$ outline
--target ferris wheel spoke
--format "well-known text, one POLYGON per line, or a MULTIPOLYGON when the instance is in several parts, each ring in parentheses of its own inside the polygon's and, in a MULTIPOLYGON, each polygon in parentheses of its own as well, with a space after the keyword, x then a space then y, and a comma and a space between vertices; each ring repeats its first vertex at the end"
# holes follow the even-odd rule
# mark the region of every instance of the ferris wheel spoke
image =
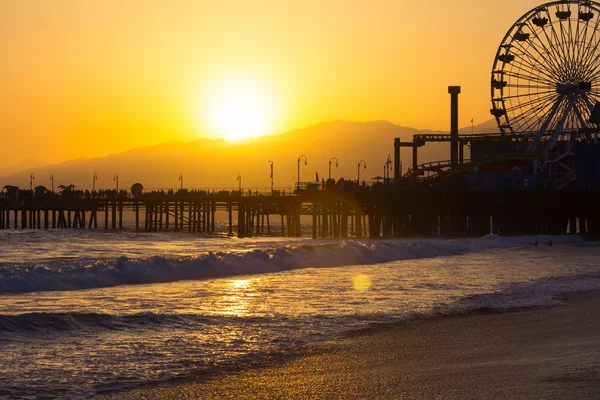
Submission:
POLYGON ((506 108, 506 112, 511 112, 517 109, 521 109, 524 108, 528 109, 534 105, 535 104, 546 101, 547 100, 552 100, 558 96, 558 94, 555 93, 540 97, 539 98, 533 99, 523 102, 514 102, 517 104, 512 105, 511 101, 511 106, 506 108))
MULTIPOLYGON (((548 34, 547 30, 544 28, 535 29, 531 24, 531 20, 527 20, 527 24, 530 30, 533 32, 534 36, 543 49, 545 53, 542 53, 535 45, 534 47, 535 42, 531 41, 533 47, 540 57, 544 60, 547 65, 547 68, 553 72, 551 73, 555 76, 560 73, 561 65, 558 60, 562 59, 562 54, 557 50, 555 46, 552 46, 552 40, 548 34), (543 32, 543 38, 538 32, 543 32)), ((534 56, 534 58, 538 58, 534 56)))
POLYGON ((600 67, 600 60, 598 57, 598 50, 600 50, 600 39, 592 50, 588 51, 590 55, 581 63, 581 68, 583 72, 584 79, 592 79, 597 72, 600 67))
POLYGON ((509 107, 507 107, 507 112, 512 112, 518 109, 522 109, 522 112, 534 108, 538 105, 544 104, 546 101, 551 103, 555 101, 559 95, 554 93, 543 96, 537 98, 522 102, 518 100, 509 103, 509 107))
POLYGON ((590 39, 593 47, 590 47, 590 49, 580 62, 581 67, 585 73, 589 71, 592 66, 597 59, 597 51, 600 45, 600 37, 596 38, 599 30, 600 32, 600 18, 598 18, 592 36, 590 39), (594 44, 593 39, 596 39, 594 44))
POLYGON ((554 99, 559 95, 555 92, 550 93, 537 95, 533 95, 526 98, 515 97, 511 98, 501 98, 505 105, 508 103, 506 110, 509 111, 513 111, 519 108, 527 108, 532 107, 534 104, 554 99))
MULTIPOLYGON (((572 33, 572 29, 571 18, 568 18, 568 24, 565 28, 565 24, 561 22, 560 26, 561 30, 561 37, 563 38, 563 42, 565 46, 565 50, 567 58, 567 64, 570 68, 573 64, 573 60, 571 52, 571 46, 573 42, 572 33)), ((570 8, 569 6, 569 11, 571 11, 570 8)))
POLYGON ((540 62, 540 58, 546 62, 546 57, 532 44, 528 49, 521 43, 517 42, 514 46, 521 52, 514 55, 519 56, 519 60, 524 63, 528 65, 534 70, 538 71, 547 77, 552 80, 555 75, 557 71, 550 67, 550 63, 540 62), (538 58, 529 51, 529 48, 535 49, 538 54, 538 58))
POLYGON ((541 120, 537 116, 541 113, 552 108, 556 104, 556 100, 553 98, 540 102, 532 107, 527 109, 519 114, 519 116, 513 119, 515 123, 519 125, 521 129, 525 128, 524 131, 527 131, 537 124, 539 124, 541 120))
MULTIPOLYGON (((567 30, 562 22, 559 22, 560 28, 561 44, 565 50, 565 54, 564 65, 567 75, 572 76, 573 72, 573 62, 571 58, 570 50, 572 39, 570 33, 570 28, 567 30)), ((569 19, 569 25, 570 23, 570 17, 569 19)))
POLYGON ((577 70, 576 75, 581 79, 579 80, 584 80, 588 70, 592 67, 589 66, 592 64, 593 60, 589 61, 584 61, 590 58, 588 56, 589 49, 581 43, 578 47, 581 49, 578 55, 578 59, 576 60, 577 70))
MULTIPOLYGON (((576 59, 576 63, 579 68, 579 72, 581 72, 583 66, 582 64, 588 53, 586 53, 586 47, 588 35, 588 30, 590 26, 590 22, 589 20, 584 23, 585 28, 582 30, 582 34, 577 36, 577 43, 580 43, 577 47, 578 51, 576 59)), ((596 24, 593 30, 594 35, 598 28, 598 23, 600 23, 600 19, 596 17, 596 24)))
POLYGON ((515 98, 538 96, 545 94, 554 93, 557 91, 553 90, 547 90, 547 91, 532 93, 528 93, 513 95, 502 97, 502 100, 507 100, 515 98))
POLYGON ((541 89, 550 91, 554 91, 556 90, 556 86, 540 85, 530 85, 516 84, 512 84, 508 83, 506 87, 510 88, 523 89, 523 90, 528 89, 536 89, 541 90, 541 89))
POLYGON ((551 22, 550 24, 552 33, 551 31, 550 35, 547 28, 542 28, 542 32, 543 32, 547 42, 546 48, 548 49, 549 57, 553 62, 556 66, 556 76, 559 77, 562 73, 562 65, 560 61, 563 58, 559 51, 557 46, 554 42, 553 38, 557 37, 551 22))
MULTIPOLYGON (((516 57, 514 62, 513 60, 514 67, 515 65, 520 73, 523 72, 528 75, 527 76, 531 77, 540 78, 540 75, 542 75, 541 78, 551 81, 553 77, 547 73, 543 72, 543 74, 541 70, 536 70, 535 67, 530 64, 519 61, 518 62, 516 57)), ((512 67, 509 71, 513 71, 512 67)))
MULTIPOLYGON (((551 29, 551 35, 550 43, 556 45, 556 52, 558 59, 562 60, 563 65, 566 60, 566 56, 565 51, 562 40, 557 33, 554 25, 556 23, 552 18, 549 8, 547 8, 546 13, 548 17, 550 29, 551 29)), ((560 20, 558 20, 558 24, 560 25, 560 20)))
POLYGON ((594 64, 594 68, 585 75, 584 74, 584 79, 586 82, 597 83, 600 78, 600 63, 596 62, 594 64))
POLYGON ((521 79, 525 81, 531 82, 535 82, 546 85, 552 85, 554 82, 525 75, 521 74, 511 71, 503 71, 504 75, 518 79, 521 79))
POLYGON ((541 122, 539 115, 552 109, 552 108, 557 102, 553 99, 541 102, 530 108, 528 108, 521 112, 510 120, 511 126, 515 127, 520 132, 524 132, 532 130, 537 125, 538 129, 541 122))
POLYGON ((600 47, 600 39, 592 49, 588 51, 588 53, 585 58, 581 61, 579 67, 582 72, 582 76, 586 76, 592 73, 600 65, 599 61, 597 57, 597 52, 600 47))
POLYGON ((520 118, 527 120, 529 116, 534 114, 551 106, 555 101, 554 99, 550 98, 540 99, 536 101, 520 104, 510 107, 507 111, 513 114, 515 116, 511 119, 516 122, 520 118))
MULTIPOLYGON (((538 29, 535 29, 531 24, 531 20, 527 19, 527 24, 529 28, 532 32, 537 41, 543 50, 543 53, 539 50, 538 46, 531 46, 537 53, 541 59, 543 59, 544 63, 540 63, 538 64, 546 65, 548 69, 555 78, 557 76, 560 70, 560 66, 556 63, 555 59, 552 55, 556 53, 547 46, 543 39, 539 34, 538 29)), ((545 33, 545 37, 547 38, 547 35, 543 28, 539 28, 545 33)))
POLYGON ((512 64, 518 65, 521 69, 526 69, 528 73, 532 76, 541 77, 549 81, 554 82, 556 74, 550 70, 541 63, 530 56, 526 56, 522 53, 515 53, 515 59, 512 64))
MULTIPOLYGON (((599 43, 600 43, 600 38, 598 38, 598 33, 600 30, 600 17, 598 16, 597 15, 595 24, 593 29, 592 30, 592 34, 590 38, 589 39, 589 43, 591 43, 594 48, 594 50, 588 52, 586 58, 582 59, 582 61, 586 61, 586 59, 594 55, 599 43), (596 43, 595 46, 592 43, 596 43)), ((587 36, 584 39, 584 43, 588 43, 587 36)), ((589 21, 588 23, 585 25, 589 25, 589 21)))
POLYGON ((571 52, 572 37, 571 36, 571 20, 569 17, 569 27, 567 28, 564 23, 560 22, 559 21, 560 27, 561 45, 564 49, 565 57, 563 65, 566 73, 569 77, 573 75, 574 64, 571 52))
MULTIPOLYGON (((582 35, 584 31, 584 29, 579 29, 581 28, 581 24, 577 23, 576 28, 573 45, 573 59, 575 63, 575 65, 577 65, 577 61, 579 57, 579 48, 578 44, 580 39, 580 35, 582 35)), ((577 11, 579 15, 580 9, 577 10, 577 11)))
POLYGON ((547 106, 538 110, 532 110, 535 111, 531 113, 531 117, 527 118, 528 119, 523 119, 523 122, 520 127, 520 132, 535 132, 539 129, 542 122, 539 118, 535 117, 542 112, 547 111, 549 105, 551 108, 551 104, 548 104, 547 106))

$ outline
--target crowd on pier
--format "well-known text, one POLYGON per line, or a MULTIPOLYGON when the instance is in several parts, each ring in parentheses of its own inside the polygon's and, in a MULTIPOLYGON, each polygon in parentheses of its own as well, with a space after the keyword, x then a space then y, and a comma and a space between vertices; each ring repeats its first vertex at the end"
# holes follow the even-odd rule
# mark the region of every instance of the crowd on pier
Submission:
POLYGON ((382 183, 376 183, 368 186, 364 180, 360 185, 357 181, 346 180, 341 177, 339 180, 331 179, 324 179, 320 182, 301 183, 295 188, 263 190, 256 189, 220 190, 196 189, 155 189, 145 190, 141 184, 137 183, 132 186, 131 190, 119 189, 107 189, 91 190, 76 189, 75 185, 60 185, 57 190, 51 190, 42 185, 34 188, 24 189, 15 186, 7 185, 0 192, 0 200, 4 203, 18 203, 32 201, 42 201, 57 198, 65 200, 100 200, 127 199, 132 200, 145 198, 152 199, 174 196, 196 197, 209 195, 230 196, 293 196, 301 193, 315 191, 342 191, 346 193, 353 193, 374 190, 383 185, 382 183))

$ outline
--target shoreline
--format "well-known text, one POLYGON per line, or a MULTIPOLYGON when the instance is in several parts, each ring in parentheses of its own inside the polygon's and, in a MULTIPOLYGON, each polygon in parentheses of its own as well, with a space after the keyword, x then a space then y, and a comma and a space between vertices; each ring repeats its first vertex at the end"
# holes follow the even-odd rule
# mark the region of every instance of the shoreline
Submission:
POLYGON ((227 368, 213 375, 191 377, 98 395, 104 399, 235 398, 546 398, 600 398, 600 292, 571 294, 559 297, 565 303, 556 307, 495 313, 473 312, 467 314, 436 317, 378 326, 359 331, 334 342, 302 349, 295 353, 258 361, 247 367, 227 368))

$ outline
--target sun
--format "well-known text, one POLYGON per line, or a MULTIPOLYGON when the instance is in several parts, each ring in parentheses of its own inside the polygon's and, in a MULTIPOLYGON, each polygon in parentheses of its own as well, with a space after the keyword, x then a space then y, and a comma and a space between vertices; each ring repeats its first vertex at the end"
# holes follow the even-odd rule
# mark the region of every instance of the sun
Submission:
POLYGON ((266 89, 256 82, 227 82, 216 87, 211 91, 206 102, 204 119, 208 129, 211 134, 233 142, 268 134, 273 127, 275 117, 274 104, 266 89))

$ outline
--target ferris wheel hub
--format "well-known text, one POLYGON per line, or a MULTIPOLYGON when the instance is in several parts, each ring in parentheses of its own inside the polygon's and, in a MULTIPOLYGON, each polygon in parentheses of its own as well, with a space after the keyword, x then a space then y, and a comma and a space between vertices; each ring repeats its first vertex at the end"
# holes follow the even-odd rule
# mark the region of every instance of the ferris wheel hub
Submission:
POLYGON ((579 82, 575 84, 562 84, 560 83, 556 84, 556 93, 567 95, 572 94, 576 94, 588 92, 592 90, 592 82, 579 82))

